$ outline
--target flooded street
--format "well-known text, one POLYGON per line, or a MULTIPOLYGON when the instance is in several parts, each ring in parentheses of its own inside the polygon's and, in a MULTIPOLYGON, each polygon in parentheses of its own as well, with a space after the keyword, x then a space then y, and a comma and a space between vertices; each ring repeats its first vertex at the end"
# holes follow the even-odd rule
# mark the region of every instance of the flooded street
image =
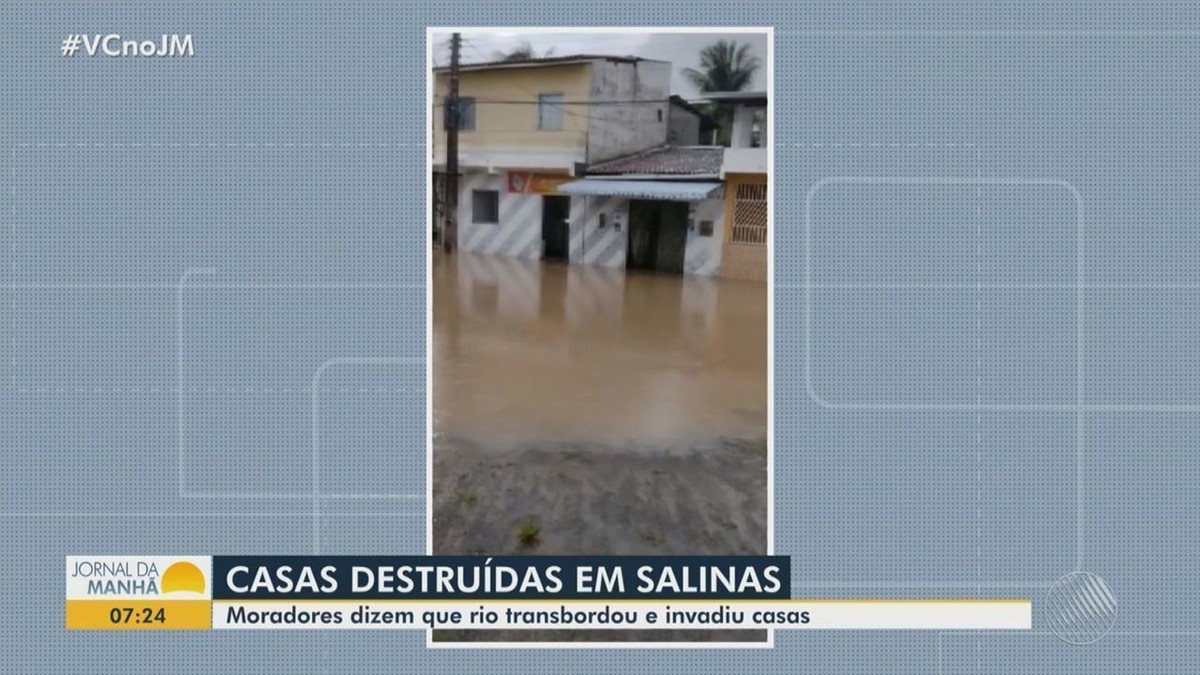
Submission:
MULTIPOLYGON (((644 273, 496 257, 433 254, 433 553, 445 555, 746 555, 767 552, 767 286, 761 283, 644 273)), ((653 640, 674 641, 762 641, 763 631, 556 631, 447 631, 434 639, 457 641, 653 640)))
POLYGON ((463 439, 488 449, 548 441, 597 443, 621 447, 640 444, 679 444, 720 437, 765 438, 767 422, 767 291, 761 283, 639 272, 458 253, 450 256, 438 252, 433 255, 433 405, 435 438, 463 439))

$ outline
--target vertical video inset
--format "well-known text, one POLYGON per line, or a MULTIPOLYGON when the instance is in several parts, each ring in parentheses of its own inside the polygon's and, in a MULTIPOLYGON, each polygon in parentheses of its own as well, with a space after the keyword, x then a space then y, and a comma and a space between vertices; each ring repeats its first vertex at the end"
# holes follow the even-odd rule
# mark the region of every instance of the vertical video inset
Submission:
MULTIPOLYGON (((763 554, 769 550, 769 337, 771 33, 761 29, 430 29, 432 368, 432 551, 439 555, 672 555, 763 554)), ((763 641, 763 631, 568 631, 459 632, 436 635, 438 641, 763 641)))

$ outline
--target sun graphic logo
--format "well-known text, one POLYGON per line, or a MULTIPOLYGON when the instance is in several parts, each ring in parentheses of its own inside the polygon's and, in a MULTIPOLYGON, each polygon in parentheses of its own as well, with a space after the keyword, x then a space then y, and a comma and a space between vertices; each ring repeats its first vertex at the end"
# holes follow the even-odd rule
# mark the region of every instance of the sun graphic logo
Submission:
POLYGON ((160 591, 163 595, 180 592, 204 594, 206 587, 205 576, 198 566, 188 561, 178 561, 168 566, 162 573, 160 583, 160 591))

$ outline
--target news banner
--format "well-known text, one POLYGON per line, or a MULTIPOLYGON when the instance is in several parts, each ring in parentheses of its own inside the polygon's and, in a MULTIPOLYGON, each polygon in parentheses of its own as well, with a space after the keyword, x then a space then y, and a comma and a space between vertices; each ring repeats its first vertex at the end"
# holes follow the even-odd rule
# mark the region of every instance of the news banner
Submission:
POLYGON ((596 557, 568 556, 219 556, 70 556, 66 558, 66 628, 83 630, 502 629, 877 629, 1030 630, 1032 602, 1027 598, 934 598, 872 597, 853 599, 794 598, 791 593, 792 565, 787 556, 618 556, 596 557))

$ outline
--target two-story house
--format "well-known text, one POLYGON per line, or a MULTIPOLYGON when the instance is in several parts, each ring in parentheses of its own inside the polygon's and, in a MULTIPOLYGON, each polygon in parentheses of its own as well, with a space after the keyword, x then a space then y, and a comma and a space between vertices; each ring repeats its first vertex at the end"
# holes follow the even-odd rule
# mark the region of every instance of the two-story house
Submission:
MULTIPOLYGON (((463 251, 531 259, 572 259, 573 241, 581 236, 570 224, 583 222, 584 202, 559 192, 557 188, 577 175, 583 166, 662 145, 667 141, 671 63, 630 57, 576 55, 515 61, 471 64, 460 66, 458 248, 463 251)), ((435 68, 433 165, 435 173, 446 171, 444 102, 449 89, 447 68, 435 68)))
POLYGON ((725 148, 720 177, 725 183, 725 228, 721 254, 720 275, 724 277, 766 281, 768 274, 768 214, 770 206, 768 191, 770 114, 766 92, 745 92, 705 93, 703 100, 733 107, 730 147, 725 148))

